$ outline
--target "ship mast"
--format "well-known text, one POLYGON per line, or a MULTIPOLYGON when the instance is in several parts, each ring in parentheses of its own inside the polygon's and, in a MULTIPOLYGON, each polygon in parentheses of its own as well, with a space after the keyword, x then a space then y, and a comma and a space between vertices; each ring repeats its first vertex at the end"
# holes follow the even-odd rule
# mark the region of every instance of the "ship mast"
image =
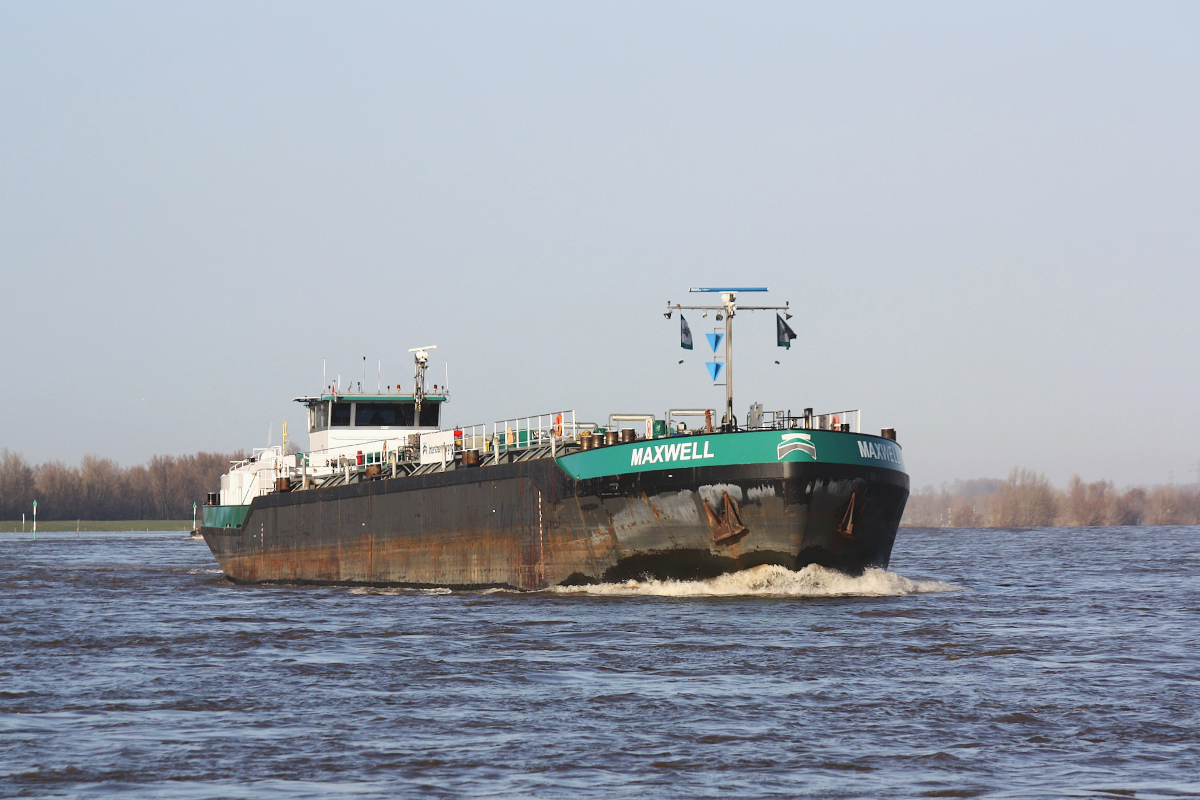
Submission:
POLYGON ((698 287, 688 289, 692 293, 719 293, 721 297, 721 305, 711 306, 687 306, 667 304, 667 310, 664 316, 669 319, 674 311, 690 310, 717 311, 716 321, 725 320, 725 367, 726 407, 722 422, 722 429, 733 430, 736 424, 733 408, 733 318, 738 311, 773 310, 783 312, 789 316, 790 303, 783 306, 738 306, 737 301, 737 292, 769 292, 768 287, 698 287))
POLYGON ((414 424, 419 427, 422 407, 425 394, 425 376, 428 360, 428 350, 436 349, 437 345, 409 349, 409 353, 414 353, 415 369, 414 379, 415 383, 414 398, 415 403, 414 424))

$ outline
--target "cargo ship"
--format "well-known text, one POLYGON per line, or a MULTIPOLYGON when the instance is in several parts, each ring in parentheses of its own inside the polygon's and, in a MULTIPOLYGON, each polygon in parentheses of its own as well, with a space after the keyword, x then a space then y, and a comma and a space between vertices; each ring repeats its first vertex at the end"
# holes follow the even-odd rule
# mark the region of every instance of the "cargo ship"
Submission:
MULTIPOLYGON (((443 426, 448 387, 425 388, 430 347, 412 348, 415 370, 412 391, 379 387, 374 394, 327 384, 319 394, 295 398, 309 410, 309 451, 290 454, 286 444, 257 450, 232 466, 203 508, 200 531, 225 575, 235 583, 325 584, 538 590, 553 586, 651 579, 696 580, 769 563, 797 570, 812 563, 854 574, 887 565, 910 487, 894 428, 864 434, 858 410, 822 413, 767 410, 753 403, 742 420, 733 414, 732 319, 738 312, 788 308, 738 305, 737 293, 766 289, 718 287, 692 290, 720 293, 718 305, 668 306, 665 317, 680 313, 682 346, 692 348, 683 310, 716 311, 725 331, 708 335, 714 354, 723 338, 725 356, 708 363, 712 378, 727 387, 725 409, 673 408, 661 414, 620 413, 585 423, 570 409, 470 426, 443 426)), ((787 322, 779 315, 780 345, 790 344, 787 322)))

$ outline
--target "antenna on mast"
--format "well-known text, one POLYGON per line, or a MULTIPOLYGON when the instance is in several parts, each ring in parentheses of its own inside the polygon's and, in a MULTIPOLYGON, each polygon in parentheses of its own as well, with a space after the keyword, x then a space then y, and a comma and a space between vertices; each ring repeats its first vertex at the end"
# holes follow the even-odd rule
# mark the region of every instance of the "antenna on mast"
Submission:
POLYGON ((408 349, 410 353, 414 353, 415 369, 415 388, 414 392, 415 408, 414 424, 419 428, 421 411, 425 394, 425 376, 428 360, 428 350, 436 349, 436 345, 408 349))
MULTIPOLYGON (((733 409, 733 330, 732 321, 738 311, 771 310, 782 312, 790 319, 790 303, 784 306, 738 306, 736 295, 740 292, 769 292, 768 287, 695 287, 688 290, 692 293, 718 293, 721 297, 721 305, 705 306, 684 306, 668 302, 664 317, 670 319, 674 311, 690 310, 717 311, 716 317, 718 321, 724 320, 725 364, 726 409, 722 421, 722 431, 736 430, 737 424, 733 409)), ((716 367, 709 366, 714 381, 721 370, 719 362, 716 367)), ((685 347, 690 349, 690 331, 685 347)))

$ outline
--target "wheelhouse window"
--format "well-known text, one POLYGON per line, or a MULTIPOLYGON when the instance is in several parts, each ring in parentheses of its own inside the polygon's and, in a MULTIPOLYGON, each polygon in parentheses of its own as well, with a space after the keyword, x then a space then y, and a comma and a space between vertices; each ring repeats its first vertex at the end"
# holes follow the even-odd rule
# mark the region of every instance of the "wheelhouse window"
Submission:
MULTIPOLYGON (((358 427, 370 428, 389 427, 417 427, 415 403, 409 402, 359 402, 353 404, 353 426, 358 427)), ((438 427, 440 416, 440 403, 428 402, 423 403, 420 418, 419 427, 438 427)), ((349 425, 350 414, 346 410, 343 417, 339 417, 339 406, 349 406, 350 404, 333 403, 332 426, 349 425)))
POLYGON ((329 402, 321 402, 308 407, 310 423, 310 432, 314 432, 324 430, 329 427, 329 402))
POLYGON ((347 427, 351 425, 351 403, 343 403, 333 402, 330 423, 331 427, 347 427))
POLYGON ((394 403, 360 403, 355 403, 355 427, 402 427, 411 424, 411 409, 408 415, 410 421, 405 423, 402 404, 394 403))
POLYGON ((439 414, 441 403, 426 402, 422 404, 420 419, 420 427, 439 427, 439 414))
POLYGON ((398 419, 400 420, 399 425, 411 428, 414 424, 415 410, 415 404, 411 403, 403 403, 399 405, 398 419))

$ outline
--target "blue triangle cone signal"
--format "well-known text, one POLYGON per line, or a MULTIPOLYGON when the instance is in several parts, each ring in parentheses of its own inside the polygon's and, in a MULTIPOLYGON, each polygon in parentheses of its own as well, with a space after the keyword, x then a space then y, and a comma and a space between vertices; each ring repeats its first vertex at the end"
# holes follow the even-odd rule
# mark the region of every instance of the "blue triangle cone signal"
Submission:
POLYGON ((713 352, 716 353, 724 334, 716 333, 707 333, 706 337, 713 352))
POLYGON ((706 366, 713 381, 716 381, 723 366, 723 362, 706 362, 706 366))

